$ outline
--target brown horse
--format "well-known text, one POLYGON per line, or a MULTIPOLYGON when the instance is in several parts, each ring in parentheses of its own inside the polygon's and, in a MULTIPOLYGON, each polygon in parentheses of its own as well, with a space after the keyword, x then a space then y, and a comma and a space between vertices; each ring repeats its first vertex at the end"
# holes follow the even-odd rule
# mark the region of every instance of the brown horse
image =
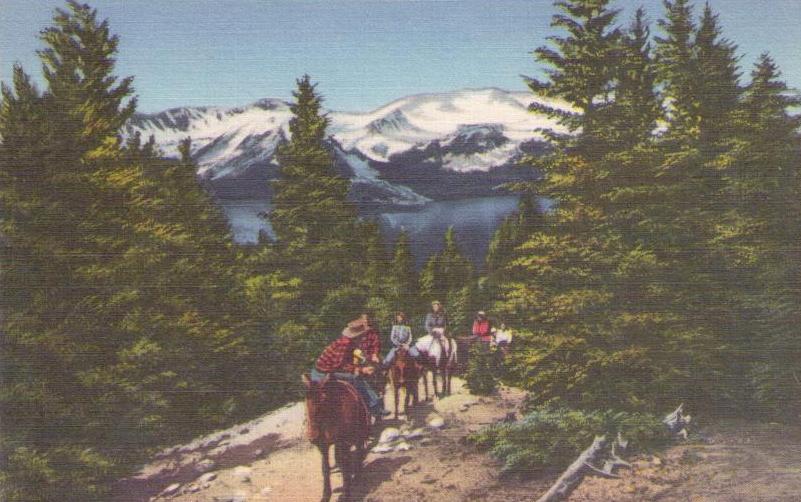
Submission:
POLYGON ((404 406, 404 410, 407 416, 409 411, 410 406, 416 406, 419 400, 418 385, 420 376, 421 366, 408 354, 408 350, 404 347, 399 347, 392 365, 389 371, 389 378, 391 386, 394 391, 395 419, 399 417, 399 398, 401 389, 405 389, 404 406))
POLYGON ((354 387, 348 383, 327 377, 318 383, 313 381, 306 375, 302 375, 306 390, 307 422, 309 439, 319 450, 322 457, 323 491, 322 502, 328 502, 331 497, 331 468, 329 462, 329 452, 331 445, 335 445, 335 460, 341 471, 343 480, 342 500, 350 500, 352 484, 360 472, 366 453, 366 443, 370 429, 370 415, 365 404, 354 387))

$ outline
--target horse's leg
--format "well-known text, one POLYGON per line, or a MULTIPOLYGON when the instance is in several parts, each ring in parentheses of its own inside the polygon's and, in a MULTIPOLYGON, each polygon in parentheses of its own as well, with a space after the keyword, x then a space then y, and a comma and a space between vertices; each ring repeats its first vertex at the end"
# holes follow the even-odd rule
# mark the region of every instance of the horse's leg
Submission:
POLYGON ((432 373, 434 394, 438 399, 440 396, 440 392, 438 388, 438 380, 437 376, 440 371, 437 367, 432 373))
POLYGON ((319 445, 318 447, 321 454, 322 460, 323 488, 322 502, 329 502, 332 494, 331 485, 331 470, 329 462, 329 451, 330 445, 319 445))
POLYGON ((394 395, 395 415, 395 419, 397 420, 399 416, 399 395, 401 387, 397 382, 393 382, 394 395))
POLYGON ((434 380, 433 374, 433 370, 429 371, 427 371, 424 378, 425 378, 426 400, 430 400, 433 396, 433 378, 434 380), (429 376, 431 376, 432 386, 432 390, 431 397, 429 396, 428 387, 429 376))
POLYGON ((335 456, 337 464, 340 466, 343 482, 342 493, 342 500, 349 501, 353 468, 350 450, 350 444, 342 442, 335 445, 335 456))
POLYGON ((366 458, 367 452, 364 441, 358 441, 356 447, 356 451, 354 457, 354 480, 358 477, 362 470, 365 458, 366 458))

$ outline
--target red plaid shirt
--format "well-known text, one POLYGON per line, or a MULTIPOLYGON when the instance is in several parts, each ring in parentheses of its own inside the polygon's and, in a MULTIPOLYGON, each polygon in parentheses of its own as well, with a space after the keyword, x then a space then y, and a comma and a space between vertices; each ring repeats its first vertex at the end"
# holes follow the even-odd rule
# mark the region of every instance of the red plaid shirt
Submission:
POLYGON ((380 352, 380 340, 378 332, 376 329, 370 329, 358 339, 358 347, 361 349, 364 356, 368 361, 372 361, 373 355, 378 356, 380 352))
POLYGON ((353 361, 353 351, 356 347, 356 340, 341 336, 326 347, 316 362, 316 366, 317 370, 323 373, 340 372, 353 373, 355 368, 353 361))

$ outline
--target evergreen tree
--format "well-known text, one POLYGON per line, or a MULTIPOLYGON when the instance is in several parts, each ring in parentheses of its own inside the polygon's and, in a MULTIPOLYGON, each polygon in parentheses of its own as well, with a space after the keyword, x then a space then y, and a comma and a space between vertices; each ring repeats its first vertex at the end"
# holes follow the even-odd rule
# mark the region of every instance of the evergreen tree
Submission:
POLYGON ((454 229, 451 226, 445 234, 443 249, 429 258, 421 273, 420 280, 422 293, 426 302, 437 299, 444 302, 448 295, 460 289, 471 282, 473 275, 473 267, 467 258, 462 255, 457 243, 454 229))
POLYGON ((507 280, 494 309, 520 330, 510 362, 514 378, 532 391, 538 403, 561 402, 577 406, 657 409, 675 396, 673 369, 678 343, 673 340, 671 307, 660 286, 669 276, 667 265, 651 247, 652 216, 636 204, 658 193, 653 166, 659 158, 651 135, 658 107, 648 83, 653 81, 653 69, 649 60, 646 29, 642 13, 637 14, 631 31, 624 36, 613 26, 614 14, 606 9, 607 2, 588 2, 595 10, 571 9, 572 19, 558 14, 553 24, 568 30, 573 36, 556 39, 558 51, 547 49, 536 52, 543 61, 556 68, 549 70, 550 81, 531 86, 535 93, 560 100, 576 112, 569 115, 574 137, 564 142, 557 133, 548 135, 558 140, 553 154, 536 163, 545 168, 540 193, 556 202, 543 225, 520 243, 503 269, 507 280), (646 130, 633 130, 625 117, 638 122, 646 130), (578 60, 587 64, 567 69, 578 60), (586 12, 598 17, 588 22, 586 12), (575 77, 567 80, 562 77, 569 72, 575 77), (588 23, 593 25, 585 30, 578 29, 588 23))
POLYGON ((538 60, 550 67, 546 70, 547 80, 528 78, 528 85, 535 94, 548 98, 556 98, 569 104, 576 111, 569 111, 564 108, 536 102, 531 105, 532 109, 555 118, 571 133, 581 130, 581 135, 567 135, 552 131, 545 131, 548 137, 579 148, 585 154, 599 158, 607 149, 605 129, 608 125, 608 118, 613 100, 613 83, 620 56, 619 45, 620 31, 612 26, 619 11, 608 8, 610 0, 566 0, 553 3, 564 13, 553 15, 551 26, 565 29, 567 36, 549 36, 552 46, 541 46, 534 51, 538 60))
POLYGON ((349 181, 334 172, 332 157, 325 144, 328 119, 321 111, 321 99, 307 74, 297 81, 297 90, 293 93, 297 101, 290 106, 293 116, 289 124, 291 139, 279 147, 277 157, 280 167, 279 178, 273 182, 273 207, 269 217, 276 234, 284 263, 290 273, 301 279, 304 284, 304 294, 313 306, 326 292, 352 279, 351 268, 353 247, 349 244, 355 228, 355 210, 347 200, 349 181))
POLYGON ((234 254, 224 217, 196 182, 194 165, 156 159, 153 140, 149 151, 137 137, 122 146, 118 131, 133 110, 133 101, 123 102, 130 91, 130 78, 115 84, 113 57, 117 40, 89 7, 71 2, 66 10, 57 10, 53 27, 42 32, 47 48, 41 52, 48 88, 40 96, 20 67, 15 69, 13 89, 3 86, 0 110, 0 205, 4 283, 2 305, 2 446, 5 456, 2 498, 9 500, 102 500, 108 483, 132 466, 150 446, 232 420, 250 389, 243 389, 241 377, 252 364, 243 335, 248 323, 235 315, 241 311, 234 254))
POLYGON ((732 115, 737 108, 741 92, 738 81, 740 75, 737 65, 736 46, 721 36, 721 31, 718 25, 718 17, 707 2, 704 9, 695 38, 694 49, 697 105, 699 140, 703 149, 715 145, 723 138, 732 120, 732 115))
POLYGON ((614 130, 619 131, 622 148, 630 148, 649 140, 662 113, 661 105, 657 97, 655 82, 657 78, 655 64, 652 58, 652 50, 650 42, 650 32, 643 8, 638 8, 630 26, 621 39, 622 54, 617 86, 615 92, 615 107, 617 114, 614 130))
POLYGON ((667 37, 658 40, 659 66, 670 107, 670 122, 667 136, 659 145, 661 158, 652 165, 658 179, 654 196, 642 201, 643 211, 651 215, 648 232, 660 259, 669 265, 674 280, 665 282, 665 288, 675 300, 677 337, 683 336, 698 344, 690 353, 697 367, 684 375, 689 378, 720 382, 719 386, 696 386, 708 390, 707 405, 731 403, 741 400, 732 394, 742 383, 722 382, 723 375, 744 373, 726 366, 736 360, 743 333, 743 319, 748 316, 747 299, 743 289, 733 285, 749 283, 754 271, 752 266, 745 267, 733 251, 729 237, 743 233, 745 222, 732 207, 736 204, 730 195, 731 168, 728 161, 730 145, 735 131, 731 127, 740 92, 734 46, 721 37, 716 17, 710 8, 706 7, 698 28, 692 23, 690 6, 685 2, 666 3, 668 21, 661 23, 667 37))
POLYGON ((63 156, 67 152, 79 153, 82 160, 87 161, 97 157, 102 152, 112 153, 119 140, 118 133, 133 113, 136 105, 136 99, 128 99, 132 93, 133 77, 127 77, 119 81, 113 74, 119 37, 111 34, 107 20, 98 21, 96 11, 89 6, 73 0, 68 0, 68 10, 57 9, 52 26, 42 30, 41 38, 47 47, 38 52, 43 64, 43 74, 48 85, 48 90, 45 96, 50 120, 60 138, 58 146, 63 156))
POLYGON ((445 235, 443 249, 429 258, 420 274, 420 282, 421 296, 426 304, 430 301, 437 300, 442 301, 448 316, 450 330, 455 333, 462 332, 470 327, 476 294, 476 287, 473 267, 469 260, 462 255, 457 243, 454 229, 450 227, 445 235))
POLYGON ((387 287, 386 272, 390 262, 381 233, 379 224, 375 221, 366 221, 359 224, 359 242, 360 250, 363 255, 362 266, 357 279, 359 283, 363 284, 366 291, 372 296, 387 296, 387 287))
POLYGON ((517 211, 505 218, 496 230, 489 243, 486 259, 486 272, 483 284, 485 303, 489 304, 495 301, 506 283, 512 278, 508 272, 506 266, 514 257, 518 246, 524 242, 535 232, 542 230, 544 218, 537 206, 536 198, 532 193, 524 192, 520 195, 517 211))
POLYGON ((736 115, 735 127, 739 130, 738 139, 730 155, 732 179, 730 196, 734 202, 729 228, 737 230, 729 233, 725 242, 730 250, 730 260, 754 273, 735 283, 745 297, 746 311, 739 334, 738 368, 741 375, 750 379, 742 385, 753 394, 743 398, 752 399, 759 413, 774 417, 796 416, 801 409, 801 401, 792 398, 800 369, 798 362, 801 349, 795 329, 801 318, 797 285, 798 281, 801 234, 801 207, 799 199, 801 158, 800 116, 791 114, 790 110, 801 105, 801 98, 790 91, 782 80, 777 66, 770 56, 763 54, 755 65, 740 108, 736 115))
POLYGON ((401 230, 396 241, 392 260, 389 266, 389 275, 388 279, 390 299, 396 310, 401 310, 410 315, 418 309, 418 296, 419 292, 418 275, 416 270, 414 257, 411 251, 411 246, 409 236, 405 230, 401 230))
POLYGON ((692 136, 698 133, 698 118, 694 78, 698 74, 694 51, 693 41, 695 30, 690 0, 664 0, 665 18, 659 20, 659 25, 664 33, 664 37, 657 37, 656 53, 658 65, 658 78, 663 87, 663 96, 668 106, 668 116, 671 126, 670 130, 674 135, 684 133, 692 136))

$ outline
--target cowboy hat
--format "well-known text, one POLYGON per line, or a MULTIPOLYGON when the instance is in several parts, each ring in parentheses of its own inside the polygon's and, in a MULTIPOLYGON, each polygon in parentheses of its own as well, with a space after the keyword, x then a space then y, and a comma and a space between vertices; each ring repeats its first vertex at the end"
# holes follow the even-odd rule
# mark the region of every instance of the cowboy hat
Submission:
POLYGON ((369 325, 367 321, 363 318, 359 318, 348 323, 345 329, 343 330, 342 335, 348 338, 355 338, 363 334, 369 329, 369 325))
POLYGON ((482 310, 481 310, 477 312, 477 315, 480 317, 486 317, 486 312, 482 310))
POLYGON ((432 301, 431 304, 432 306, 437 305, 442 306, 442 303, 440 301, 436 300, 432 301))

